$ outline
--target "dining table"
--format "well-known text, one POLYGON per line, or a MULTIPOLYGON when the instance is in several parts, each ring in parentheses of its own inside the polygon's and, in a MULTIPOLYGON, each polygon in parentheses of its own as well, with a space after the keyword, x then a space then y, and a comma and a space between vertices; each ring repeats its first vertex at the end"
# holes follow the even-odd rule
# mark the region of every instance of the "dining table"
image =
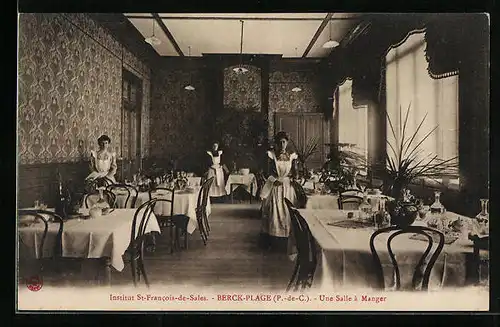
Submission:
POLYGON ((248 193, 255 197, 257 190, 257 182, 255 174, 251 173, 247 174, 233 173, 228 176, 225 188, 228 195, 232 193, 236 188, 242 188, 248 193), (231 186, 235 185, 238 187, 234 188, 231 186))
MULTIPOLYGON (((64 221, 61 237, 62 252, 60 256, 68 258, 95 259, 103 259, 105 268, 107 282, 111 283, 111 269, 122 271, 125 265, 122 257, 130 245, 134 216, 137 209, 124 209, 114 209, 108 214, 93 218, 88 215, 88 209, 81 209, 81 215, 77 215, 64 221)), ((44 230, 44 223, 30 217, 23 216, 18 219, 24 222, 18 229, 19 241, 19 255, 25 257, 51 257, 54 253, 56 239, 59 229, 59 223, 49 222, 47 234, 43 247, 43 253, 38 253, 42 241, 44 230), (31 223, 27 223, 31 219, 31 223)), ((160 232, 160 228, 155 215, 153 213, 146 226, 145 233, 160 232)), ((142 216, 140 211, 136 223, 136 236, 142 216)))
MULTIPOLYGON (((339 195, 332 193, 327 194, 323 193, 310 191, 306 191, 308 199, 306 205, 306 209, 326 209, 339 210, 339 195)), ((372 206, 374 210, 378 210, 378 206, 381 199, 392 199, 392 198, 382 194, 367 194, 367 200, 372 206)), ((358 193, 357 196, 363 197, 363 193, 358 193)))
MULTIPOLYGON (((357 220, 358 212, 352 211, 325 209, 299 209, 299 213, 306 221, 318 247, 318 265, 314 278, 313 286, 321 289, 360 288, 377 288, 376 271, 373 257, 370 248, 370 237, 377 229, 371 224, 364 224, 357 220), (348 218, 348 212, 353 212, 353 218, 348 218)), ((468 273, 468 263, 471 258, 473 250, 473 244, 467 237, 466 233, 445 234, 445 244, 432 270, 430 279, 429 288, 455 287, 466 286, 468 273)), ((392 247, 400 270, 402 287, 408 287, 417 263, 428 244, 426 240, 412 234, 402 234, 392 241, 392 247)), ((394 271, 387 248, 388 233, 383 233, 376 238, 374 244, 382 264, 386 288, 393 288, 395 284, 394 271)), ((451 221, 460 217, 472 225, 472 219, 449 212, 445 212, 445 218, 451 221)), ((289 246, 289 255, 292 260, 296 257, 296 250, 295 246, 289 246)), ((416 220, 413 225, 426 226, 425 221, 416 220)))
MULTIPOLYGON (((173 211, 174 215, 179 214, 186 215, 189 219, 187 229, 188 233, 191 234, 196 230, 197 226, 196 208, 198 204, 198 198, 201 187, 189 187, 183 190, 175 190, 174 198, 173 211)), ((163 201, 156 204, 154 210, 155 214, 162 216, 169 216, 171 213, 171 203, 163 201)), ((127 196, 127 193, 118 189, 113 191, 116 196, 116 203, 118 207, 124 207, 127 196)), ((138 192, 137 196, 135 199, 135 208, 150 200, 149 192, 138 192)), ((171 199, 171 192, 163 190, 158 190, 158 192, 154 193, 154 197, 158 198, 171 199)), ((211 204, 209 196, 206 208, 205 208, 207 217, 209 217, 211 213, 211 204)), ((127 207, 131 207, 134 202, 132 194, 127 203, 127 207)))

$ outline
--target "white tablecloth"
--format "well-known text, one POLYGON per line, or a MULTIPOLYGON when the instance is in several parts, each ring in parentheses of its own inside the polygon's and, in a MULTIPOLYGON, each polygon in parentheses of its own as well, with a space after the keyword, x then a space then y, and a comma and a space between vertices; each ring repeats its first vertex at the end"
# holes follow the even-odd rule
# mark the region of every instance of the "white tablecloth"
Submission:
MULTIPOLYGON (((339 209, 338 202, 338 195, 324 194, 314 194, 312 195, 308 195, 308 200, 306 205, 306 209, 330 209, 337 210, 339 209)), ((368 195, 367 197, 369 202, 373 205, 374 210, 378 210, 378 204, 381 198, 387 196, 381 195, 368 195)), ((361 193, 360 196, 364 196, 361 193)))
MULTIPOLYGON (((129 245, 131 235, 133 218, 136 211, 135 209, 116 209, 107 215, 98 218, 85 220, 81 219, 72 219, 65 222, 62 235, 62 256, 76 258, 98 258, 109 257, 114 268, 119 271, 123 270, 124 264, 122 257, 129 245)), ((29 227, 20 227, 19 232, 20 256, 25 255, 34 257, 39 248, 43 233, 44 223, 38 223, 29 227)), ((46 240, 44 244, 43 256, 48 256, 52 255, 59 227, 59 223, 50 223, 46 240)), ((146 233, 154 231, 161 232, 156 217, 152 215, 146 228, 146 233)), ((142 215, 137 218, 136 231, 139 226, 142 215)))
POLYGON ((255 175, 251 173, 247 175, 237 174, 230 174, 226 183, 226 192, 228 195, 232 192, 230 188, 231 184, 242 184, 242 188, 253 196, 256 196, 257 190, 257 181, 255 175))
POLYGON ((201 182, 202 178, 200 177, 187 177, 188 182, 188 186, 191 187, 199 187, 201 186, 201 182))
MULTIPOLYGON (((327 224, 335 221, 346 220, 348 211, 332 210, 318 210, 300 209, 299 211, 307 222, 310 229, 320 248, 320 263, 314 278, 316 286, 321 288, 350 287, 371 287, 376 286, 374 262, 369 246, 370 235, 374 232, 375 228, 350 229, 332 226, 327 224)), ((472 242, 464 237, 449 245, 445 245, 431 273, 430 287, 438 287, 442 285, 463 286, 465 282, 466 266, 466 253, 472 253, 472 242)), ((411 234, 405 234, 395 238, 392 243, 397 262, 400 267, 402 285, 406 285, 410 282, 415 266, 427 245, 427 242, 410 239, 411 234)), ((375 245, 384 268, 385 286, 391 288, 394 284, 394 276, 387 249, 387 240, 389 232, 376 237, 375 245)), ((416 221, 415 225, 422 222, 416 221)), ((446 213, 453 216, 453 213, 446 213)))
MULTIPOLYGON (((190 235, 197 229, 196 209, 198 198, 200 188, 196 188, 192 191, 176 191, 174 198, 174 214, 183 214, 189 217, 189 220, 187 230, 190 235)), ((171 211, 171 207, 169 202, 158 202, 155 207, 155 213, 158 215, 170 215, 171 211)), ((149 200, 149 192, 139 192, 138 196, 135 203, 135 207, 138 207, 145 202, 149 200)), ((125 201, 126 197, 118 193, 117 194, 117 203, 119 207, 125 201)), ((211 207, 210 198, 209 196, 205 213, 209 216, 211 212, 211 207)), ((170 199, 169 192, 165 195, 159 195, 156 197, 170 199)), ((132 201, 128 200, 130 204, 132 201)))

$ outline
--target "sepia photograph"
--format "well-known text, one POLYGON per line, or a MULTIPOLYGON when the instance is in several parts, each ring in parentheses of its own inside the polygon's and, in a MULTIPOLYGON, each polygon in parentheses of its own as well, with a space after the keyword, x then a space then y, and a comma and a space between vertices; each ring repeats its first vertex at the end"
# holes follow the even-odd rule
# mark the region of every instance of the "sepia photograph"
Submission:
POLYGON ((489 223, 490 87, 490 15, 483 13, 362 13, 358 12, 248 13, 22 13, 18 13, 17 86, 16 309, 18 313, 48 311, 311 311, 331 312, 340 311, 488 311, 490 307, 489 223))

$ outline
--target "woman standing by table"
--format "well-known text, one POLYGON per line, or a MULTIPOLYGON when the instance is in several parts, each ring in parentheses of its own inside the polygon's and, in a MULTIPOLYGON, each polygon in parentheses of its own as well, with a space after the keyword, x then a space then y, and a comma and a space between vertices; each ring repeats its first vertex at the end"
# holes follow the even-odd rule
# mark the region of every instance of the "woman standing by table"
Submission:
POLYGON ((116 174, 117 170, 116 156, 115 152, 110 151, 109 148, 111 140, 107 135, 102 135, 97 140, 99 148, 99 151, 92 150, 90 154, 90 167, 91 173, 86 177, 86 181, 90 181, 94 180, 98 178, 106 178, 113 183, 117 183, 114 176, 116 174))
POLYGON ((286 248, 291 229, 291 219, 286 205, 284 199, 286 198, 293 203, 297 203, 297 198, 296 193, 291 181, 291 177, 296 177, 297 171, 296 166, 297 154, 287 152, 288 136, 285 132, 279 132, 275 137, 275 150, 267 151, 269 163, 269 174, 260 194, 262 201, 262 240, 265 247, 286 250, 286 248))
POLYGON ((221 197, 226 195, 225 184, 224 172, 221 163, 221 158, 223 151, 219 149, 219 145, 216 141, 213 145, 211 150, 207 151, 207 153, 210 157, 211 161, 211 165, 207 172, 207 180, 214 176, 214 180, 211 187, 209 192, 209 196, 214 197, 221 197))

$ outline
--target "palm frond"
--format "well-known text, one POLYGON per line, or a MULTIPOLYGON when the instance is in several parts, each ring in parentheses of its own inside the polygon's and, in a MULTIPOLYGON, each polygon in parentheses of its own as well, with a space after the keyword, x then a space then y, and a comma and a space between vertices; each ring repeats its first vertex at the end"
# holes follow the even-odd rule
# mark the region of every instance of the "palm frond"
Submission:
POLYGON ((394 139, 390 141, 386 139, 387 148, 387 152, 385 156, 385 164, 384 168, 389 177, 393 180, 405 181, 409 182, 421 177, 441 177, 446 174, 456 174, 457 165, 454 158, 443 160, 436 155, 422 155, 425 150, 421 147, 424 143, 436 130, 438 126, 434 127, 421 138, 418 136, 422 128, 427 117, 427 112, 415 130, 409 136, 408 131, 409 114, 411 107, 411 102, 407 109, 403 120, 402 110, 400 106, 398 133, 396 135, 396 130, 387 111, 386 112, 387 120, 394 139))
POLYGON ((304 163, 314 154, 318 151, 319 143, 318 145, 319 137, 312 137, 307 140, 307 141, 303 146, 297 145, 291 138, 290 140, 295 149, 300 161, 304 163))
POLYGON ((417 136, 428 114, 429 113, 426 113, 421 121, 417 127, 411 138, 410 138, 408 143, 404 151, 404 154, 402 155, 406 154, 406 153, 417 136))

